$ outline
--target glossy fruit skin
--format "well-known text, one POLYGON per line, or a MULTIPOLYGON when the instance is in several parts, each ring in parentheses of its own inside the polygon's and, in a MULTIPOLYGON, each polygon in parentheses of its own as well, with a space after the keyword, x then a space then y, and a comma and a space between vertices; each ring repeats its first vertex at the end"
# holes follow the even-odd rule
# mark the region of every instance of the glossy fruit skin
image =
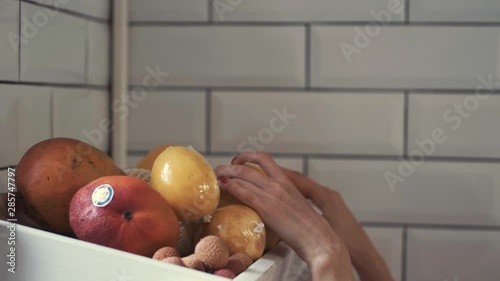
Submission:
POLYGON ((237 204, 224 207, 216 210, 212 215, 211 221, 204 224, 201 236, 204 237, 210 235, 214 235, 222 238, 226 242, 231 256, 237 253, 244 253, 251 257, 254 261, 261 257, 263 254, 266 243, 266 230, 260 217, 254 210, 244 205, 237 204))
POLYGON ((153 188, 162 194, 172 207, 180 220, 188 223, 198 221, 202 218, 212 213, 216 208, 219 202, 220 194, 217 178, 213 169, 206 159, 192 148, 180 146, 171 146, 162 152, 156 159, 154 163, 151 176, 151 180, 153 188))
POLYGON ((141 169, 152 170, 152 169, 154 162, 158 156, 162 152, 167 148, 175 145, 169 144, 165 144, 155 148, 148 153, 136 166, 136 168, 141 169))
POLYGON ((58 234, 73 235, 69 222, 69 207, 72 197, 81 187, 102 176, 115 175, 124 175, 123 171, 117 167, 108 155, 96 148, 78 140, 67 138, 52 138, 38 143, 31 147, 24 155, 17 166, 15 178, 19 196, 20 207, 31 220, 45 229, 58 234))
MULTIPOLYGON (((218 208, 221 208, 229 205, 238 204, 244 204, 234 196, 226 190, 222 189, 220 192, 220 199, 219 203, 218 208)), ((278 243, 280 239, 278 235, 270 228, 266 228, 266 242, 265 251, 267 251, 274 247, 278 243)), ((244 165, 257 171, 262 174, 267 176, 260 166, 252 163, 245 163, 244 165)))
POLYGON ((174 247, 179 236, 179 222, 173 210, 163 197, 145 182, 136 178, 125 176, 111 176, 100 178, 81 188, 74 196, 70 206, 70 225, 78 238, 85 241, 144 256, 151 257, 160 248, 168 246, 174 247), (103 207, 97 207, 92 202, 92 195, 95 189, 104 184, 109 184, 114 189, 114 194, 109 204, 103 207))

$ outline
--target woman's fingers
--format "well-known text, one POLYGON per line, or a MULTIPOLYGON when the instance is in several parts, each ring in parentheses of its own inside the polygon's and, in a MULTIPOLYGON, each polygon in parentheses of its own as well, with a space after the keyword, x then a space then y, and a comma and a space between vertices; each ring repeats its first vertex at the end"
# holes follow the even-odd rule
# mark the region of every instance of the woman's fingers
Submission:
POLYGON ((232 160, 232 164, 241 165, 247 162, 258 164, 270 178, 283 181, 288 181, 287 177, 285 176, 283 172, 280 168, 268 153, 260 152, 243 152, 237 156, 232 160))
POLYGON ((218 177, 223 176, 230 178, 238 178, 253 184, 254 186, 264 187, 268 185, 269 180, 266 176, 255 170, 250 168, 243 165, 222 165, 215 168, 215 172, 218 177))

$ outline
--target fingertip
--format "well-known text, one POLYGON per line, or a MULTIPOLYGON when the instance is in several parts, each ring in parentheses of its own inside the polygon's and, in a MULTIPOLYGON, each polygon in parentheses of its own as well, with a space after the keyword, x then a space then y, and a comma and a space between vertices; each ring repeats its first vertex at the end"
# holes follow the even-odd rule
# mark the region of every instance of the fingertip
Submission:
POLYGON ((229 183, 229 181, 230 181, 228 177, 224 176, 220 176, 219 178, 218 176, 218 182, 220 187, 222 188, 226 188, 229 183))

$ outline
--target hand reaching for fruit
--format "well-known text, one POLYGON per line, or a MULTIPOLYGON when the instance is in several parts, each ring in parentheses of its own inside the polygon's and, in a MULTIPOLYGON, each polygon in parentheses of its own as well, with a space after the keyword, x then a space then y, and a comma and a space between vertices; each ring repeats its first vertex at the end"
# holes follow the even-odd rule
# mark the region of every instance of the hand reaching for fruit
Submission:
POLYGON ((349 252, 337 233, 331 228, 327 221, 313 209, 292 182, 268 154, 263 153, 243 152, 233 160, 231 165, 224 165, 217 167, 216 173, 219 178, 219 186, 228 191, 241 201, 254 209, 262 218, 265 224, 271 227, 309 266, 313 276, 313 281, 322 280, 353 280, 349 252), (246 162, 257 164, 263 169, 267 177, 255 170, 243 165, 246 162))
POLYGON ((377 251, 367 235, 346 204, 338 192, 321 185, 301 173, 284 168, 281 168, 288 178, 306 198, 311 199, 321 210, 325 218, 344 242, 350 254, 352 262, 362 281, 377 281, 382 280, 387 281, 394 280, 391 275, 384 261, 377 251))

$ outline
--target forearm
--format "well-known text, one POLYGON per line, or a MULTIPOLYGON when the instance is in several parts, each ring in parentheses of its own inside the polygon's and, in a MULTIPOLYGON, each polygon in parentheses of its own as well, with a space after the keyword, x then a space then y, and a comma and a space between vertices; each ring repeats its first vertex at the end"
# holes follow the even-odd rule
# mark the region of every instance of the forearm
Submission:
POLYGON ((370 241, 369 241, 364 245, 363 249, 352 250, 351 253, 352 263, 357 272, 359 276, 361 281, 392 281, 394 280, 385 262, 381 256, 370 241))
POLYGON ((351 261, 348 251, 344 243, 338 241, 325 247, 323 254, 315 255, 313 259, 308 261, 312 276, 312 281, 353 281, 354 279, 351 261))

